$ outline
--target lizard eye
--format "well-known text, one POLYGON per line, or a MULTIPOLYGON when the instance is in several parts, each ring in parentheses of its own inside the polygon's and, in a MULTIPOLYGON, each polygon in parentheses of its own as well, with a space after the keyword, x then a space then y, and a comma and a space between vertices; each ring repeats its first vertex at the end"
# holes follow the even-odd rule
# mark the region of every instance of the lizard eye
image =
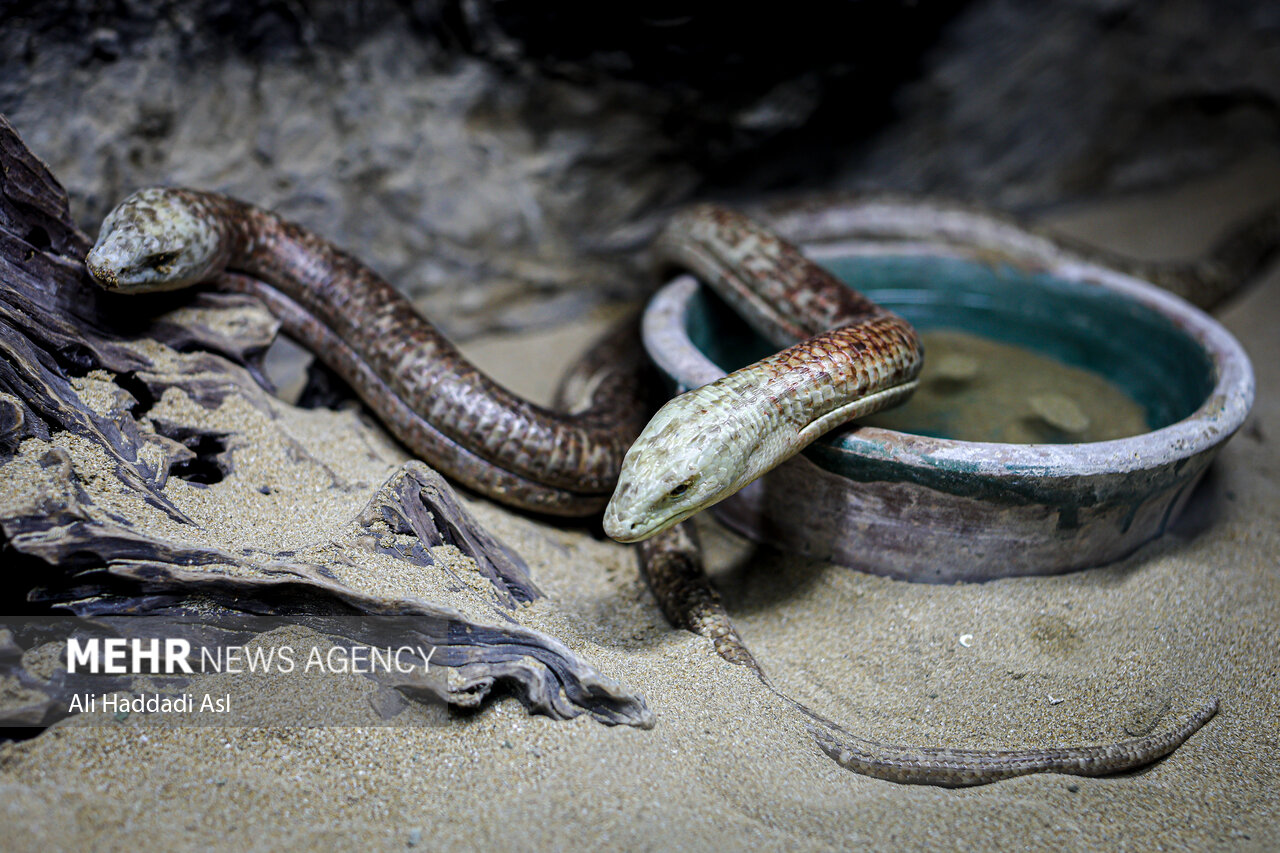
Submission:
POLYGON ((678 497, 686 493, 690 487, 691 483, 687 481, 678 485, 671 490, 668 495, 670 497, 678 497))
POLYGON ((167 251, 153 254, 147 257, 143 262, 145 266, 162 272, 176 260, 179 255, 179 251, 167 251))

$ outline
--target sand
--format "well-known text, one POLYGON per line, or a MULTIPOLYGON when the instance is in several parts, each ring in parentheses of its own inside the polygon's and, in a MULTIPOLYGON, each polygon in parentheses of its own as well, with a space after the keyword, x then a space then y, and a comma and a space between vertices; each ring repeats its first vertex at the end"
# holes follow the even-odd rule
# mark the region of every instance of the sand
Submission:
MULTIPOLYGON (((820 849, 853 847, 952 849, 1273 849, 1280 845, 1280 565, 1280 269, 1218 312, 1254 359, 1258 398, 1246 427, 1225 448, 1177 529, 1115 566, 1070 574, 947 587, 897 582, 755 546, 704 520, 700 525, 713 573, 746 640, 780 688, 863 736, 904 743, 1004 748, 1117 739, 1216 694, 1222 712, 1171 757, 1140 773, 1095 779, 1046 774, 959 790, 891 784, 843 771, 815 748, 796 716, 744 669, 722 662, 703 639, 668 627, 637 575, 631 552, 588 532, 536 522, 479 499, 467 502, 483 523, 525 557, 548 598, 527 617, 608 675, 644 693, 658 720, 650 731, 531 716, 509 698, 466 716, 424 707, 416 727, 156 727, 128 720, 93 726, 69 720, 28 741, 0 747, 4 849, 338 849, 618 847, 626 849, 820 849)), ((1145 257, 1195 256, 1224 225, 1280 194, 1280 162, 1258 161, 1177 191, 1052 212, 1045 221, 1072 235, 1145 257)), ((545 400, 559 369, 604 321, 597 318, 542 334, 475 342, 467 350, 508 385, 545 400)), ((271 701, 285 709, 315 703, 317 682, 295 674, 270 680, 271 701)), ((377 684, 354 676, 324 679, 325 700, 367 709, 377 684)), ((361 579, 380 594, 410 594, 413 577, 361 579)), ((370 484, 392 463, 386 449, 370 455, 370 484)), ((349 428, 351 416, 325 416, 334 432, 349 428)))

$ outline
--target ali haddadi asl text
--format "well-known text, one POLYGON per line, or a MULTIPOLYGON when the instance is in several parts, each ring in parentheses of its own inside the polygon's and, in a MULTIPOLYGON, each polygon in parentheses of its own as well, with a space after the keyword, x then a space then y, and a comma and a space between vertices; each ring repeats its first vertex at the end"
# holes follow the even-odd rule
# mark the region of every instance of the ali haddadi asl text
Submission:
POLYGON ((174 696, 164 696, 156 693, 131 695, 118 693, 100 695, 88 694, 74 694, 69 705, 69 712, 74 713, 143 714, 166 713, 228 713, 231 709, 231 694, 219 696, 204 693, 197 702, 195 694, 185 693, 174 696))

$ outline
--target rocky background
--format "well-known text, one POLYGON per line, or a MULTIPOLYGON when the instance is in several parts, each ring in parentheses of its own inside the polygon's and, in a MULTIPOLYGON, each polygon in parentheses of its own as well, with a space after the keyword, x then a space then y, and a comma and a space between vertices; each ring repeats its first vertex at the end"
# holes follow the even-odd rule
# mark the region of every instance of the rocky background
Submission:
POLYGON ((154 183, 216 188, 277 209, 354 250, 408 292, 453 336, 537 325, 641 292, 649 285, 635 256, 670 206, 697 195, 745 198, 771 192, 873 187, 961 196, 1024 212, 1084 198, 1169 184, 1280 145, 1280 3, 1107 0, 1044 3, 997 0, 780 4, 771 13, 726 17, 699 4, 521 3, 510 0, 237 0, 5 3, 0 0, 0 109, 72 193, 73 213, 92 235, 102 214, 131 189, 154 183))

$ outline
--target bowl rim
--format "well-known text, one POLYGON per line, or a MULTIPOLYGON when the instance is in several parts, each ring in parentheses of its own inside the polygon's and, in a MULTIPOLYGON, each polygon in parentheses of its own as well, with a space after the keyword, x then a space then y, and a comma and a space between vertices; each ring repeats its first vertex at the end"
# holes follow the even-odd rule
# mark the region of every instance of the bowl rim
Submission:
MULTIPOLYGON (((1214 385, 1195 411, 1175 423, 1134 436, 1106 441, 1069 444, 1015 444, 938 438, 867 426, 849 428, 825 445, 824 451, 932 470, 999 479, 1093 477, 1146 471, 1209 451, 1230 437, 1242 424, 1253 403, 1255 388, 1252 366, 1243 347, 1224 326, 1183 299, 1144 280, 1072 253, 1049 239, 995 217, 965 211, 982 228, 981 241, 961 242, 950 234, 893 233, 882 226, 872 234, 800 243, 807 256, 817 261, 861 255, 920 253, 973 259, 975 253, 997 249, 1012 263, 1065 280, 1095 286, 1133 301, 1164 317, 1202 349, 1215 372, 1214 385)), ((686 272, 667 282, 650 301, 643 319, 644 346, 657 365, 684 390, 713 381, 726 373, 691 342, 684 323, 689 303, 701 284, 686 272)))

